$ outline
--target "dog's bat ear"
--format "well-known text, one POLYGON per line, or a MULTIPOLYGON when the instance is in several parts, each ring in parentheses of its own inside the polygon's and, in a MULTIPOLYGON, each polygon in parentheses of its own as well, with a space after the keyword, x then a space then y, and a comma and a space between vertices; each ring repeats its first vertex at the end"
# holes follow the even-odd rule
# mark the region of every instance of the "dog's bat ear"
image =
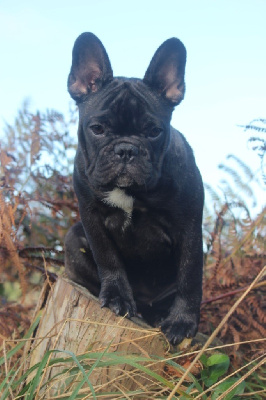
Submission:
POLYGON ((172 38, 167 40, 158 48, 153 57, 147 70, 143 80, 149 87, 162 95, 174 106, 178 105, 183 100, 185 92, 185 84, 184 80, 186 60, 186 49, 182 42, 176 38, 172 38))
POLYGON ((73 99, 79 102, 83 101, 89 93, 98 91, 100 88, 113 79, 113 71, 106 51, 100 40, 92 33, 84 32, 76 40, 73 48, 72 57, 72 64, 68 80, 68 90, 73 99))

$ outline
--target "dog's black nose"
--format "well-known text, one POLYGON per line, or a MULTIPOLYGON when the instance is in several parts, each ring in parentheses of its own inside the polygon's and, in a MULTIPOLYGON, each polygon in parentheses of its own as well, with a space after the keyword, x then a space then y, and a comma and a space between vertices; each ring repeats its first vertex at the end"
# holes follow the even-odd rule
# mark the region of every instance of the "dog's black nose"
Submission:
POLYGON ((120 143, 116 145, 115 144, 114 150, 115 154, 119 156, 121 160, 127 162, 131 161, 138 155, 139 151, 138 147, 130 143, 120 143))

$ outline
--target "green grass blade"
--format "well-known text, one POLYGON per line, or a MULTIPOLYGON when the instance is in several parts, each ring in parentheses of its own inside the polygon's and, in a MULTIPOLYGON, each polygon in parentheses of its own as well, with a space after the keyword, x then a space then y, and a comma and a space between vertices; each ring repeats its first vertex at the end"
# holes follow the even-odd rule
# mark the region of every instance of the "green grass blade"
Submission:
MULTIPOLYGON (((75 354, 67 350, 63 350, 55 349, 47 352, 45 354, 41 362, 39 363, 38 368, 36 374, 31 383, 30 387, 30 391, 28 395, 26 396, 26 400, 34 400, 35 398, 35 392, 38 385, 40 381, 41 376, 46 365, 48 361, 50 354, 55 353, 65 353, 71 356, 69 360, 74 360, 77 365, 82 373, 84 377, 84 382, 86 381, 92 393, 93 398, 96 400, 96 395, 92 385, 88 378, 84 369, 78 360, 78 359, 75 354)), ((58 359, 54 360, 52 360, 58 362, 58 359)), ((50 367, 50 362, 48 364, 50 367)))
MULTIPOLYGON (((70 400, 75 400, 78 393, 84 384, 86 379, 85 378, 90 376, 90 375, 100 362, 103 357, 109 349, 111 344, 112 344, 112 340, 109 345, 102 354, 101 352, 98 357, 94 363, 91 367, 87 374, 85 371, 85 375, 82 381, 78 384, 76 388, 73 392, 69 399, 70 400)), ((95 395, 95 392, 94 393, 95 395)), ((96 400, 96 397, 95 398, 96 400)))
POLYGON ((95 392, 91 383, 88 378, 88 374, 87 376, 86 372, 83 367, 78 360, 78 359, 75 354, 69 351, 65 350, 58 350, 56 351, 64 352, 70 355, 76 363, 81 371, 84 377, 84 383, 87 382, 88 386, 89 386, 92 393, 94 399, 97 400, 97 398, 95 392))
POLYGON ((35 391, 40 380, 40 378, 47 363, 48 359, 50 355, 53 351, 52 350, 47 352, 46 352, 42 360, 39 364, 35 377, 33 379, 30 384, 30 392, 26 395, 25 399, 28 400, 34 400, 35 396, 35 391))
POLYGON ((146 367, 140 364, 139 365, 139 361, 144 361, 149 363, 153 362, 151 358, 146 358, 132 355, 122 356, 118 356, 114 353, 109 353, 108 356, 116 361, 117 364, 126 364, 130 365, 139 370, 145 373, 169 388, 173 388, 173 384, 164 378, 160 375, 146 367))

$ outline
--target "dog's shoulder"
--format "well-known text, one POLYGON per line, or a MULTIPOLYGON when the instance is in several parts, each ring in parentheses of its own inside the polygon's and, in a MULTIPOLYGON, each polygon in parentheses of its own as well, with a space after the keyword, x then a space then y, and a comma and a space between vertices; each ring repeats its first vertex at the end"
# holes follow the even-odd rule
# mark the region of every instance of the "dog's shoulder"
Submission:
POLYGON ((168 161, 174 169, 181 169, 185 172, 196 167, 195 159, 193 151, 191 147, 183 134, 171 126, 170 129, 170 139, 167 153, 167 157, 168 161))
POLYGON ((170 139, 168 150, 166 155, 164 168, 167 179, 172 181, 176 187, 184 193, 188 195, 187 199, 194 200, 195 194, 198 199, 198 204, 202 205, 204 197, 204 192, 202 178, 196 163, 193 151, 183 134, 171 126, 170 139))

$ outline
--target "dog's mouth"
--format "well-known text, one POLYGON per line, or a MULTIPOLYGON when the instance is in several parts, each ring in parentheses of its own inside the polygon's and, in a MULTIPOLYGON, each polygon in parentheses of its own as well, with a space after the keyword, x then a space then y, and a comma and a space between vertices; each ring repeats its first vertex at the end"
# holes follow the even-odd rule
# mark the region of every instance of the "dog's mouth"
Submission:
POLYGON ((133 177, 126 171, 124 171, 118 175, 115 180, 115 185, 120 188, 127 188, 136 185, 137 183, 133 177))
POLYGON ((146 185, 148 176, 136 165, 126 165, 122 168, 121 168, 114 181, 115 186, 121 188, 121 189, 126 188, 128 188, 138 190, 142 190, 146 185))
POLYGON ((103 183, 102 181, 100 185, 99 184, 99 189, 101 186, 101 190, 106 191, 110 191, 114 189, 114 188, 125 189, 130 191, 130 193, 134 193, 139 192, 145 190, 146 192, 146 184, 145 177, 138 175, 140 176, 134 176, 136 175, 126 170, 120 171, 122 172, 117 173, 115 177, 107 182, 103 183))

